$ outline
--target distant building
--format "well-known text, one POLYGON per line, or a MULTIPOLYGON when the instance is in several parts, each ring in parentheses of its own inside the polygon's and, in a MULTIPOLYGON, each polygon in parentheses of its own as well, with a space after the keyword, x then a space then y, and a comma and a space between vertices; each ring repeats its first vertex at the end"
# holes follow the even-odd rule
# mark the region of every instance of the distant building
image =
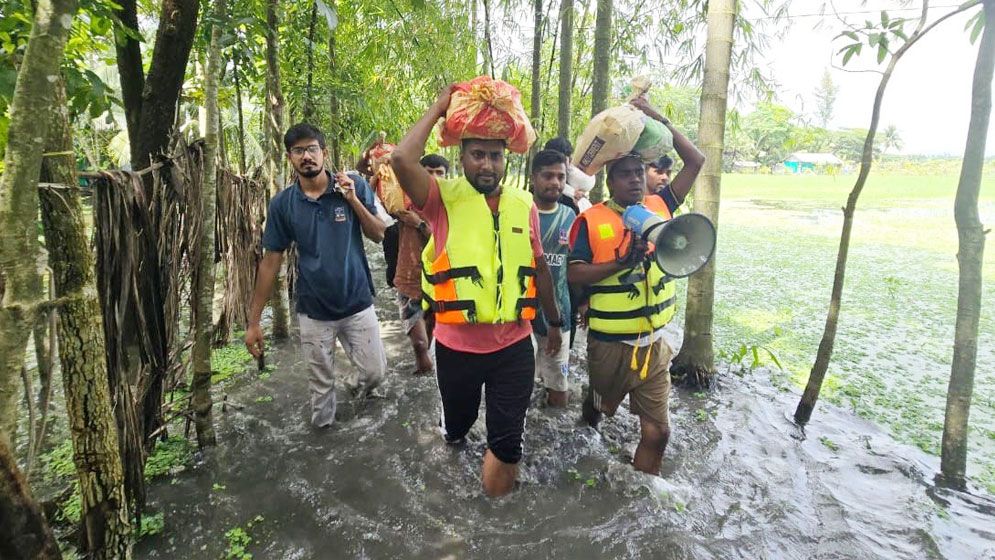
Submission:
POLYGON ((841 171, 843 166, 843 161, 832 153, 826 153, 796 152, 786 158, 783 163, 786 170, 790 173, 801 173, 806 172, 810 173, 825 172, 832 173, 841 171))
POLYGON ((733 162, 732 167, 733 172, 748 173, 756 173, 760 170, 761 166, 759 163, 751 161, 742 160, 738 160, 733 162))

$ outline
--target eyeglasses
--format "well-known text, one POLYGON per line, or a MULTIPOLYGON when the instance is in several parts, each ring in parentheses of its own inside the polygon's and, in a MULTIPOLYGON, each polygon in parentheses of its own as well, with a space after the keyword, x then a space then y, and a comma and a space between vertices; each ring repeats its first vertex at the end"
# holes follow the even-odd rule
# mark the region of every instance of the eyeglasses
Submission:
POLYGON ((294 147, 289 150, 292 155, 298 157, 302 156, 305 152, 310 155, 315 156, 322 152, 322 148, 318 145, 311 145, 304 147, 294 147))

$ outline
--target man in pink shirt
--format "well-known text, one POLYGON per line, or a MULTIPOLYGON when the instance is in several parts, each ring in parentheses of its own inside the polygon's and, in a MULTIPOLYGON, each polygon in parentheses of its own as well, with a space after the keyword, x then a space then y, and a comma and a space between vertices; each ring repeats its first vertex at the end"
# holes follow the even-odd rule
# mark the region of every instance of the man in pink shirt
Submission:
MULTIPOLYGON (((434 253, 427 261, 423 291, 436 314, 436 371, 443 407, 443 427, 447 443, 460 443, 476 420, 483 388, 485 395, 488 448, 481 468, 484 491, 492 498, 509 493, 514 486, 521 456, 525 417, 532 391, 535 368, 530 321, 539 302, 549 325, 562 326, 562 317, 556 304, 550 271, 544 258, 539 235, 539 216, 528 192, 501 188, 505 165, 505 143, 500 140, 464 139, 459 157, 466 176, 450 180, 434 178, 418 163, 434 124, 447 113, 451 94, 450 85, 393 151, 391 163, 403 189, 432 228, 434 253)), ((558 327, 552 329, 545 351, 555 355, 561 344, 558 327)))

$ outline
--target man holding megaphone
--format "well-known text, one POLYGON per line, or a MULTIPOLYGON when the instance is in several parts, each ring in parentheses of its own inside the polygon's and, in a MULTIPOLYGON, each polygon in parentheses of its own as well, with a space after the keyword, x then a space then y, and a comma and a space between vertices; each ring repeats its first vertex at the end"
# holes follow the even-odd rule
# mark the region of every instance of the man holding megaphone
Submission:
POLYGON ((611 198, 582 213, 575 222, 571 234, 568 280, 573 285, 584 288, 590 296, 588 315, 588 363, 590 387, 582 408, 585 421, 595 427, 604 413, 612 415, 628 394, 632 412, 640 417, 641 438, 632 461, 636 470, 658 475, 670 432, 668 403, 670 386, 669 365, 673 352, 663 337, 663 329, 677 310, 673 277, 686 276, 701 267, 714 250, 714 228, 700 215, 671 221, 679 202, 690 189, 704 162, 704 155, 640 96, 630 103, 651 118, 665 125, 673 135, 675 148, 684 165, 670 185, 675 197, 647 196, 644 162, 635 152, 607 163, 607 184, 611 198))

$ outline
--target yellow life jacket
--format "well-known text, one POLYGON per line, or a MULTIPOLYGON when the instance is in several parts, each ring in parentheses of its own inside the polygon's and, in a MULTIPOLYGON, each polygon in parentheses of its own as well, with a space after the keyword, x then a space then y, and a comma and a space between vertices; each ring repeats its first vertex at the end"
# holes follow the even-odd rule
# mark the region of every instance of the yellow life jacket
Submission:
POLYGON ((536 318, 537 301, 535 281, 536 269, 530 237, 530 214, 533 203, 530 193, 516 189, 502 188, 497 215, 493 214, 484 196, 473 188, 464 177, 452 180, 439 180, 438 184, 448 220, 448 232, 445 245, 437 254, 434 238, 430 239, 422 254, 422 286, 424 306, 435 311, 435 321, 446 324, 507 323, 536 318))
MULTIPOLYGON (((675 286, 673 281, 669 281, 652 257, 651 246, 647 257, 640 266, 614 274, 589 287, 590 307, 588 314, 589 328, 594 331, 606 334, 639 336, 665 326, 672 318, 676 309, 675 286)), ((628 251, 632 233, 625 228, 620 213, 601 202, 581 214, 586 220, 594 264, 613 262, 628 251)), ((647 207, 665 219, 671 219, 671 214, 664 203, 647 200, 647 207)), ((660 199, 648 195, 647 199, 660 199)))

